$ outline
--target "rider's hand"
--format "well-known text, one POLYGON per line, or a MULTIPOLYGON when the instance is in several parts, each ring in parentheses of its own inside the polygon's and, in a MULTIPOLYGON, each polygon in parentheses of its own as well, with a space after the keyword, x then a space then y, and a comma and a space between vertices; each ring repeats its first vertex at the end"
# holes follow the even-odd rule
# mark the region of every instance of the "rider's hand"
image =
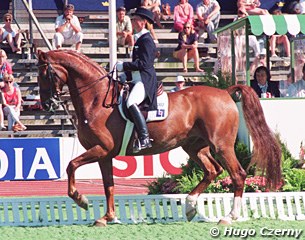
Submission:
POLYGON ((116 65, 116 67, 117 71, 122 72, 123 70, 123 62, 122 61, 118 61, 116 65))
POLYGON ((121 83, 125 83, 127 79, 127 77, 125 73, 123 72, 119 73, 118 74, 118 78, 121 83))

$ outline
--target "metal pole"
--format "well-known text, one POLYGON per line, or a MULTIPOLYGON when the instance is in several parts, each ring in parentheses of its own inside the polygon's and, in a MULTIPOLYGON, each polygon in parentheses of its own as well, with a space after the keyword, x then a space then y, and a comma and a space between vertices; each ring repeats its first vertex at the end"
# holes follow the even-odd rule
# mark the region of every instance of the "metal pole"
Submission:
MULTIPOLYGON (((32 19, 29 13, 29 35, 30 33, 29 39, 30 37, 29 42, 31 45, 31 47, 33 43, 33 24, 32 19)), ((28 50, 27 57, 29 59, 33 58, 32 57, 33 51, 33 47, 32 47, 31 48, 28 50)), ((32 4, 32 0, 28 0, 29 8, 30 12, 31 11, 33 10, 32 4)))
POLYGON ((50 43, 48 39, 41 28, 37 19, 32 10, 30 10, 28 2, 25 0, 20 0, 22 1, 30 16, 30 17, 34 23, 44 40, 47 45, 50 51, 52 49, 52 45, 50 43))
POLYGON ((116 31, 116 1, 109 1, 109 31, 109 43, 110 63, 110 67, 109 71, 112 71, 113 67, 114 69, 115 64, 117 61, 117 50, 116 31))
POLYGON ((250 30, 249 23, 247 20, 246 23, 244 27, 245 29, 245 38, 246 54, 246 76, 245 81, 246 85, 250 86, 250 63, 249 46, 249 30, 248 32, 249 28, 250 30))
POLYGON ((236 77, 236 66, 235 49, 235 43, 234 30, 232 30, 230 31, 231 43, 231 56, 232 72, 232 82, 234 84, 232 85, 237 84, 236 77))
POLYGON ((294 83, 296 82, 295 75, 295 42, 296 38, 292 38, 290 46, 290 50, 291 54, 290 59, 291 72, 292 82, 294 83))

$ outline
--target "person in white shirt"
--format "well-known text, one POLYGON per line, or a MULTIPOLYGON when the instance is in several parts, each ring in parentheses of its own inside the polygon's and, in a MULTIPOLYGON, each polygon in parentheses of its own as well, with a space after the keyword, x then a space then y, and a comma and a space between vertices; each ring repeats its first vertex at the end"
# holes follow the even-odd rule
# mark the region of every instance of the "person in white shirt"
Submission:
POLYGON ((302 71, 303 73, 303 78, 290 85, 289 86, 287 92, 289 97, 305 97, 305 65, 304 63, 302 71))
POLYGON ((129 16, 126 15, 126 11, 125 7, 119 7, 116 12, 117 12, 117 21, 116 25, 117 35, 117 41, 119 46, 123 46, 127 45, 131 48, 134 44, 133 33, 132 24, 129 16))
POLYGON ((199 35, 201 36, 204 32, 206 30, 208 34, 208 40, 213 43, 217 43, 217 36, 213 33, 218 27, 220 19, 220 7, 219 3, 215 0, 203 0, 202 3, 198 4, 196 10, 197 15, 198 19, 199 35))
POLYGON ((9 44, 12 50, 12 52, 20 52, 21 50, 21 35, 19 31, 13 28, 12 24, 13 18, 12 14, 8 13, 7 13, 3 15, 3 20, 5 24, 4 26, 0 28, 0 42, 5 41, 9 44))
POLYGON ((69 4, 64 7, 64 14, 57 17, 56 19, 55 26, 55 30, 56 32, 54 36, 53 41, 54 48, 58 49, 62 47, 62 44, 66 44, 70 45, 75 44, 75 48, 78 52, 79 51, 82 43, 83 37, 83 35, 79 20, 77 19, 79 18, 74 15, 73 16, 74 10, 74 6, 75 5, 69 4))

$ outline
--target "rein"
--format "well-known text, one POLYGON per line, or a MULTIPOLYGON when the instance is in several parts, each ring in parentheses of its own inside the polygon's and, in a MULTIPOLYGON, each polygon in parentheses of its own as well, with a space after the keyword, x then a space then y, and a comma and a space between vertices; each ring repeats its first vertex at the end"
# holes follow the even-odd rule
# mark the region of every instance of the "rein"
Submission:
MULTIPOLYGON (((95 80, 80 87, 69 89, 70 94, 76 92, 80 95, 93 87, 99 82, 106 78, 109 78, 107 90, 103 101, 103 107, 108 108, 121 104, 120 103, 119 84, 123 84, 116 79, 114 79, 115 66, 114 69, 110 72, 103 76, 95 80), (110 103, 106 103, 107 97, 108 99, 109 94, 111 94, 111 99, 110 103), (111 92, 111 87, 112 83, 113 85, 112 91, 111 92)), ((49 94, 50 92, 50 101, 51 101, 56 104, 62 106, 66 114, 69 115, 69 112, 65 105, 65 104, 68 100, 65 101, 61 100, 61 96, 65 94, 65 92, 57 91, 53 92, 53 88, 51 87, 48 91, 49 94)), ((62 83, 66 83, 65 82, 57 73, 52 66, 51 62, 48 61, 47 63, 36 66, 39 68, 42 67, 47 66, 47 78, 48 78, 51 85, 55 85, 55 77, 57 77, 62 83)), ((70 120, 75 129, 76 129, 76 125, 73 119, 70 118, 70 120)), ((39 90, 42 91, 43 93, 43 90, 39 90)))
POLYGON ((112 107, 121 103, 120 98, 118 83, 120 83, 116 78, 115 80, 113 76, 115 71, 116 66, 115 65, 113 69, 109 74, 108 72, 109 78, 108 76, 109 81, 108 82, 108 86, 107 91, 105 97, 103 101, 103 107, 108 108, 112 107), (106 103, 106 100, 110 91, 111 84, 113 81, 112 95, 111 99, 111 103, 109 104, 106 103))

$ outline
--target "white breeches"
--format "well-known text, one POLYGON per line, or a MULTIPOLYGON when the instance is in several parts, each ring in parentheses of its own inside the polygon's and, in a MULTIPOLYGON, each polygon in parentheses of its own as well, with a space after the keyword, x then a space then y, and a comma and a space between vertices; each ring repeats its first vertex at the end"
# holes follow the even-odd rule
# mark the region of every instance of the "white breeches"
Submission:
POLYGON ((131 105, 136 104, 138 105, 143 102, 147 95, 145 91, 144 85, 142 81, 137 81, 139 82, 136 82, 132 90, 131 91, 127 101, 127 107, 128 109, 131 105))
POLYGON ((15 108, 15 106, 7 106, 3 108, 4 115, 7 116, 8 124, 8 130, 12 130, 13 125, 18 121, 19 121, 20 111, 16 111, 15 108))

